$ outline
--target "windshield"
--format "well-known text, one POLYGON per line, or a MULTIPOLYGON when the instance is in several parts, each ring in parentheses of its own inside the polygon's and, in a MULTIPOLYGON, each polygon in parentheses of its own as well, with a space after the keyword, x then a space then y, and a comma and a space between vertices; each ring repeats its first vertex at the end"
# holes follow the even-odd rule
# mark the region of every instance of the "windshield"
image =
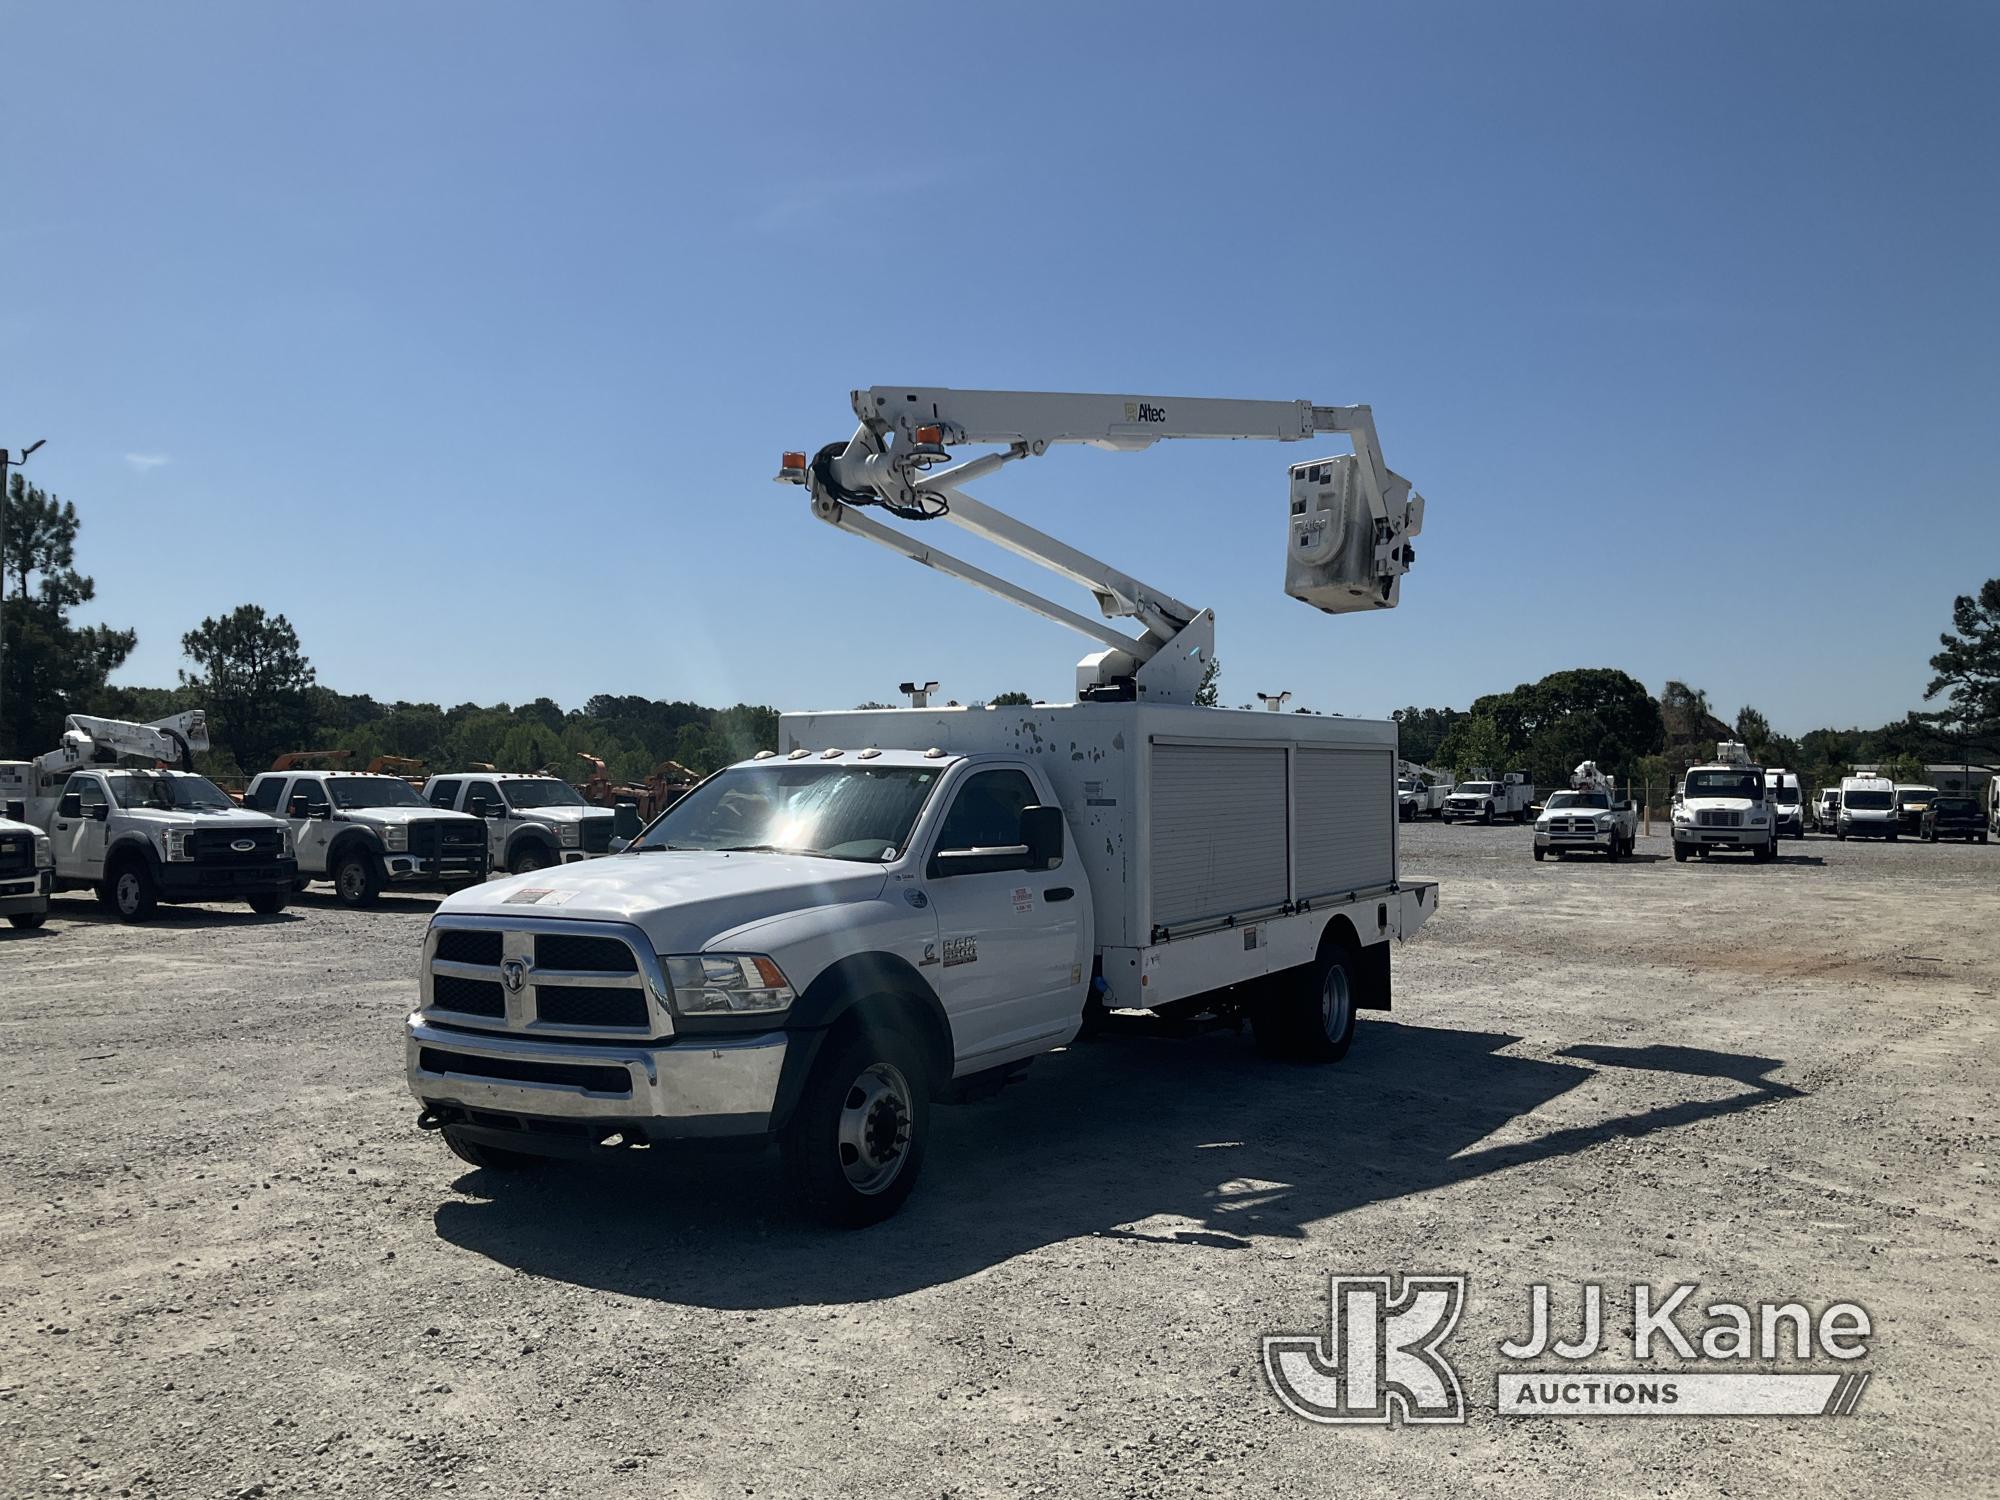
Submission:
POLYGON ((1608 810, 1610 806, 1609 797, 1605 793, 1592 792, 1559 792, 1551 795, 1546 805, 1548 810, 1559 810, 1569 808, 1608 810))
POLYGON ((1914 803, 1927 803, 1937 795, 1934 789, 1925 787, 1898 788, 1896 795, 1899 806, 1914 803))
POLYGON ((1398 784, 1399 791, 1408 792, 1415 790, 1415 782, 1411 779, 1406 777, 1399 779, 1398 784))
POLYGON ((1795 785, 1789 786, 1779 783, 1769 785, 1768 794, 1773 801, 1782 804, 1798 803, 1801 799, 1801 790, 1795 785))
POLYGON ((1941 797, 1935 802, 1936 809, 1941 813, 1951 813, 1956 814, 1977 812, 1977 806, 1970 798, 1952 797, 1941 797))
POLYGON ((887 861, 907 847, 914 824, 942 772, 940 768, 789 765, 737 767, 720 773, 686 795, 645 831, 632 847, 704 850, 785 850, 859 861, 887 861))
POLYGON ((196 776, 173 776, 151 771, 133 771, 107 776, 111 794, 121 807, 187 810, 231 810, 237 805, 221 789, 207 779, 196 776))
POLYGON ((1849 810, 1889 810, 1892 805, 1892 795, 1884 791, 1854 790, 1843 793, 1842 800, 1843 806, 1849 810))
POLYGON ((385 776, 329 778, 327 785, 334 804, 343 809, 380 808, 427 805, 409 784, 397 778, 385 776))
POLYGON ((1719 770, 1692 771, 1688 774, 1684 788, 1684 795, 1691 798, 1736 798, 1758 801, 1762 800, 1763 790, 1760 778, 1753 771, 1719 770))
POLYGON ((1470 782, 1459 785, 1456 789, 1456 794, 1477 795, 1484 795, 1492 792, 1492 784, 1488 782, 1470 782))
POLYGON ((500 783, 501 792, 510 807, 517 809, 586 805, 584 799, 569 785, 560 781, 535 779, 500 783))

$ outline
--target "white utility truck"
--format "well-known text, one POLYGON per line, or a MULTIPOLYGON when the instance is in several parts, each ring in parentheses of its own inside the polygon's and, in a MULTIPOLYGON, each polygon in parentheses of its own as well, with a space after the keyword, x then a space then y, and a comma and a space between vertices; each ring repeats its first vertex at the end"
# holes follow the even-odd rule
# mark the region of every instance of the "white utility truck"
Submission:
POLYGON ((1535 798, 1535 787, 1525 771, 1509 772, 1497 777, 1489 770, 1477 769, 1470 772, 1467 779, 1454 787, 1446 799, 1441 814, 1443 820, 1475 820, 1488 825, 1502 818, 1518 822, 1526 821, 1535 798))
POLYGON ((1836 837, 1843 841, 1850 837, 1881 837, 1894 842, 1898 837, 1901 824, 1894 783, 1886 777, 1872 773, 1842 778, 1840 792, 1840 805, 1836 823, 1836 837))
POLYGON ((0 762, 0 801, 21 800, 29 821, 51 837, 58 889, 94 888, 102 905, 128 923, 149 920, 158 904, 245 900, 262 915, 282 911, 292 891, 297 869, 290 830, 282 821, 238 806, 225 792, 192 770, 194 752, 208 749, 205 716, 198 710, 145 724, 72 714, 58 748, 30 762, 0 762))
POLYGON ((1402 821, 1413 821, 1424 815, 1442 819, 1446 800, 1455 786, 1451 774, 1404 761, 1398 763, 1397 795, 1399 816, 1402 821))
POLYGON ((1265 1051, 1326 1062, 1348 1051, 1356 1009, 1390 1005, 1390 942, 1413 933, 1436 908, 1436 885, 1400 877, 1395 799, 1397 727, 1389 722, 1202 708, 1193 703, 1213 647, 1213 618, 972 499, 964 481, 1063 441, 1125 450, 1170 437, 1304 439, 1319 431, 1350 434, 1356 452, 1293 466, 1286 592, 1331 613, 1394 606, 1423 504, 1382 462, 1367 408, 888 388, 853 393, 860 430, 812 458, 788 453, 780 478, 807 486, 816 517, 1078 629, 1103 645, 1079 664, 1074 704, 811 713, 782 717, 779 748, 723 770, 680 798, 618 856, 498 881, 446 898, 424 941, 418 1010, 408 1021, 406 1073, 421 1116, 463 1159, 488 1168, 699 1136, 775 1136, 794 1195, 815 1214, 844 1225, 885 1218, 910 1191, 927 1146, 931 1103, 986 1092, 1112 1011, 1249 1022, 1265 1051), (1104 617, 1139 620, 1137 638, 1000 579, 863 513, 872 507, 908 521, 947 519, 1090 588, 1104 617), (962 443, 1008 445, 933 476, 924 471, 962 443))
POLYGON ((489 846, 486 825, 473 816, 433 808, 402 778, 387 774, 313 770, 262 773, 253 780, 244 798, 247 807, 286 819, 292 829, 298 863, 298 887, 316 879, 330 881, 339 900, 350 908, 372 905, 386 886, 414 889, 449 888, 485 879, 489 846))
POLYGON ((1542 862, 1551 851, 1561 858, 1572 852, 1601 852, 1614 861, 1631 854, 1636 846, 1637 812, 1630 798, 1620 799, 1610 779, 1602 773, 1593 760, 1580 763, 1571 774, 1570 789, 1551 794, 1537 819, 1534 836, 1534 859, 1542 862))
POLYGON ((423 788, 423 799, 435 808, 459 811, 485 820, 488 831, 488 869, 520 874, 609 854, 617 815, 613 810, 590 805, 573 786, 552 775, 478 772, 431 777, 423 788))
POLYGON ((1713 762, 1689 768, 1672 806, 1672 835, 1675 859, 1683 863, 1691 857, 1705 858, 1715 850, 1748 850, 1759 863, 1776 859, 1778 836, 1762 769, 1751 762, 1745 745, 1735 741, 1722 741, 1713 762))
POLYGON ((1806 812, 1805 796, 1799 776, 1793 772, 1781 767, 1765 769, 1765 781, 1767 797, 1779 834, 1801 839, 1805 836, 1806 812))
POLYGON ((46 832, 25 822, 25 805, 18 799, 0 804, 0 913, 17 929, 39 928, 45 922, 55 875, 52 843, 46 832))

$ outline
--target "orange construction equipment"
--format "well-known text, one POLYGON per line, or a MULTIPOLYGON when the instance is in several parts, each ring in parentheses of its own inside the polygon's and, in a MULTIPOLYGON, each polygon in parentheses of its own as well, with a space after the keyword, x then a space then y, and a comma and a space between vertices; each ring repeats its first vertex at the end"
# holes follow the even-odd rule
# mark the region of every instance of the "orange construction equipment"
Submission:
POLYGON ((666 760, 656 765, 643 783, 612 783, 604 760, 587 752, 576 753, 593 767, 590 774, 575 786, 577 790, 592 805, 616 807, 621 801, 634 804, 642 821, 650 821, 698 781, 701 777, 676 761, 666 760))

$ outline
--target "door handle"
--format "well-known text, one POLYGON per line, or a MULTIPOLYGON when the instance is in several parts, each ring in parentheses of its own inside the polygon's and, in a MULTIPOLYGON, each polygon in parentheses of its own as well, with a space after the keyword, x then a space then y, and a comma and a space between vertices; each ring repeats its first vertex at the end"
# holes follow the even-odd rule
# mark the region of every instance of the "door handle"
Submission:
POLYGON ((1073 899, 1074 891, 1069 887, 1052 887, 1044 890, 1043 895, 1045 900, 1052 903, 1063 902, 1073 899))

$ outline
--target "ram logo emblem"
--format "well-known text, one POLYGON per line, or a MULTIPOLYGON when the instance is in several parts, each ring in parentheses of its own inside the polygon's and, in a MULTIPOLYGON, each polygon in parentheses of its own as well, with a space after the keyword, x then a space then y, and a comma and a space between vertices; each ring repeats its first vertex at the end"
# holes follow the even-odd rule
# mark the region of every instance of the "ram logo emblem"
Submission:
POLYGON ((518 995, 522 990, 527 980, 528 964, 525 959, 516 957, 504 960, 500 967, 500 975, 502 983, 508 993, 518 995))

